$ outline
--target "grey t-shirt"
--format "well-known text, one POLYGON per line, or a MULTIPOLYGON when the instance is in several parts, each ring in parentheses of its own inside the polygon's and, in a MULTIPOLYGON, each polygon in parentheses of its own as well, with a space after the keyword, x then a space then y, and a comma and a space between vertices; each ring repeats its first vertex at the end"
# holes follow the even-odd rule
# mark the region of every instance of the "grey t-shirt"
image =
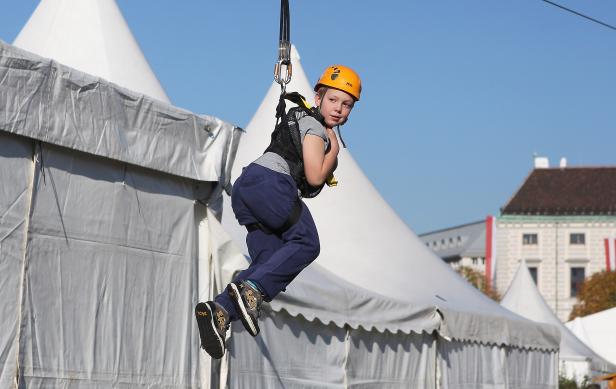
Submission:
MULTIPOLYGON (((316 119, 310 116, 303 116, 298 122, 302 143, 303 144, 306 135, 310 134, 318 136, 324 140, 324 152, 329 146, 329 140, 324 126, 316 119)), ((290 175, 290 170, 286 161, 278 154, 271 152, 267 152, 254 161, 254 163, 284 174, 290 175)))

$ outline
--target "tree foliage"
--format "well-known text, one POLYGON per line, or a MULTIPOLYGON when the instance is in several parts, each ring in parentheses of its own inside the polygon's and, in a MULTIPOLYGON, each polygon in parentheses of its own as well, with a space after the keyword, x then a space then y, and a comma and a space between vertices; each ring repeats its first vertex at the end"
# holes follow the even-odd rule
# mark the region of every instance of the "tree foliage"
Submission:
POLYGON ((455 270, 470 283, 476 288, 489 297, 497 302, 500 301, 501 296, 498 293, 491 285, 487 283, 484 273, 467 266, 461 266, 455 270))
POLYGON ((616 271, 603 271, 594 274, 584 280, 580 287, 577 298, 579 302, 575 304, 569 318, 570 321, 577 317, 581 317, 605 310, 616 306, 616 271))

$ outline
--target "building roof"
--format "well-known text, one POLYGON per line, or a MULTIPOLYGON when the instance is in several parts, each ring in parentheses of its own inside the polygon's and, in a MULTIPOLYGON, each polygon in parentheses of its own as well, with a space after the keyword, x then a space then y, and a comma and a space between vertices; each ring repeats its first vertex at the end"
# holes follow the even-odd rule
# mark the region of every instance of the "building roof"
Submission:
POLYGON ((485 256, 485 243, 486 239, 485 232, 485 220, 475 222, 426 233, 419 235, 419 238, 439 256, 447 261, 456 260, 465 257, 481 257, 485 256))
POLYGON ((522 215, 526 214, 539 215, 616 215, 616 167, 568 167, 566 168, 537 168, 532 171, 519 189, 502 209, 502 215, 522 215))

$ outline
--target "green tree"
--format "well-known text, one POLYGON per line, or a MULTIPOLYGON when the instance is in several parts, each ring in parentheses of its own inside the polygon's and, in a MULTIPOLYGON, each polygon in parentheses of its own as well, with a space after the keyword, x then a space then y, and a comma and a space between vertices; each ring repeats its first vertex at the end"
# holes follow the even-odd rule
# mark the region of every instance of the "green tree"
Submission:
POLYGON ((487 283, 484 273, 467 266, 461 266, 455 270, 476 288, 489 297, 494 300, 498 302, 501 297, 496 290, 492 288, 490 284, 487 283))
POLYGON ((575 304, 568 320, 573 320, 574 318, 588 315, 614 307, 616 307, 616 271, 603 271, 594 274, 584 280, 580 287, 577 298, 579 302, 575 304))

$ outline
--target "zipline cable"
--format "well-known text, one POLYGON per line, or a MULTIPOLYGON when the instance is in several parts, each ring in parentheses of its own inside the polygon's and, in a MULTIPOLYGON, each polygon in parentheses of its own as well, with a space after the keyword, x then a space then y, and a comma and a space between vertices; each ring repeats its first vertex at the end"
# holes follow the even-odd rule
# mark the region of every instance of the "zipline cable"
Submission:
POLYGON ((289 0, 281 0, 280 15, 279 45, 278 50, 278 60, 275 65, 274 72, 274 80, 281 85, 282 90, 281 94, 284 94, 286 90, 286 85, 291 81, 292 73, 291 54, 290 31, 290 23, 289 0), (284 76, 283 73, 283 67, 284 69, 284 76))
POLYGON ((599 24, 609 28, 616 31, 616 27, 598 20, 568 8, 554 2, 547 0, 541 0, 547 3, 579 16, 591 21, 599 24))

